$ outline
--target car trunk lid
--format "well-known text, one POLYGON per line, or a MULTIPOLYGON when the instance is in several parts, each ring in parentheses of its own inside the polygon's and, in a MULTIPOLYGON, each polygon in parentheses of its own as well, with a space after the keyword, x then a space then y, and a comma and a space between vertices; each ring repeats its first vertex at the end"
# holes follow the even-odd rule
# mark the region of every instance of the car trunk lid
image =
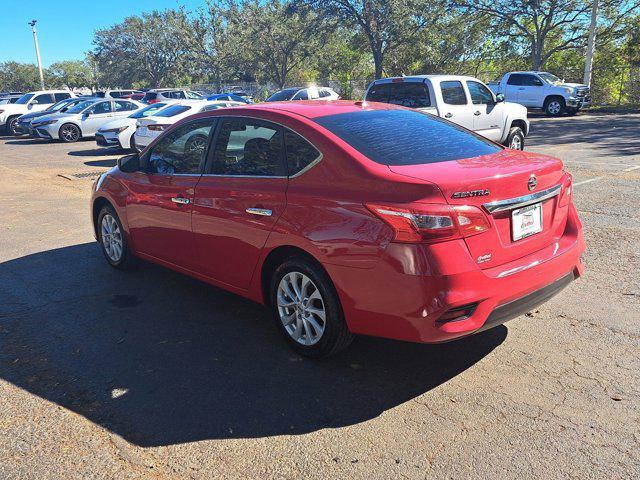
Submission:
MULTIPOLYGON (((482 209, 488 217, 493 228, 483 233, 465 238, 470 253, 481 268, 490 268, 524 257, 553 243, 561 236, 566 222, 567 208, 558 208, 565 175, 561 161, 544 155, 505 149, 497 153, 473 158, 429 164, 400 166, 396 165, 388 167, 396 173, 435 183, 440 189, 449 203, 453 205, 472 205, 482 209), (517 221, 522 226, 524 212, 512 219, 513 212, 527 204, 541 204, 541 231, 519 239, 514 238, 513 222, 517 221)), ((539 214, 536 209, 526 215, 539 214)))

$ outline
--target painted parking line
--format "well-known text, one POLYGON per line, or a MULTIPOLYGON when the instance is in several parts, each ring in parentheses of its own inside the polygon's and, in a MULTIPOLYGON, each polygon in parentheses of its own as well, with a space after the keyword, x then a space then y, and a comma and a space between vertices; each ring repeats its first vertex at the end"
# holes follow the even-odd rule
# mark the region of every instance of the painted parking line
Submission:
POLYGON ((607 175, 600 176, 574 183, 574 187, 594 182, 602 179, 620 175, 635 170, 640 169, 640 165, 635 165, 611 174, 607 175))

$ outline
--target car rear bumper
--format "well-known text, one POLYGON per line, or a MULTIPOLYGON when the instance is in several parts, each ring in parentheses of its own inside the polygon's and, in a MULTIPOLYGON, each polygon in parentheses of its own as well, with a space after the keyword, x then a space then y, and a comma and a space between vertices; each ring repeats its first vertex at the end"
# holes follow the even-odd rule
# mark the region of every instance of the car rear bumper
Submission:
POLYGON ((564 235, 546 248, 512 262, 483 270, 475 263, 463 241, 451 241, 432 245, 426 248, 414 245, 391 243, 387 248, 384 256, 372 271, 352 268, 325 265, 336 285, 350 330, 355 333, 426 343, 445 342, 473 334, 494 327, 531 310, 557 293, 572 280, 582 275, 582 264, 580 258, 585 248, 580 224, 575 208, 571 206, 564 235), (440 318, 459 309, 465 314, 445 322, 440 318))

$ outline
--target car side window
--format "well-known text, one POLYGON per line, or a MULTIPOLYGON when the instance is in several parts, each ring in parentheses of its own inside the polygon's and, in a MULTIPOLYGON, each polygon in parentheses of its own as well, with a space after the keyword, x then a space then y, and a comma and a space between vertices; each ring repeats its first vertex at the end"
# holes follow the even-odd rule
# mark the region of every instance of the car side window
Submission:
POLYGON ((288 174, 290 176, 296 175, 316 160, 321 156, 320 152, 311 144, 299 135, 285 128, 284 139, 285 137, 285 145, 288 174))
POLYGON ((189 91, 186 92, 186 97, 190 99, 201 99, 203 98, 199 95, 193 92, 189 91))
POLYGON ((473 81, 466 81, 473 104, 490 104, 494 103, 494 98, 492 94, 487 87, 477 82, 473 81))
POLYGON ((440 87, 442 94, 444 103, 451 105, 465 105, 468 103, 467 100, 466 95, 461 82, 459 81, 445 81, 440 83, 440 87))
POLYGON ((308 90, 305 89, 298 92, 292 100, 309 100, 309 97, 308 90))
POLYGON ((126 101, 119 100, 114 102, 115 104, 115 108, 116 112, 128 111, 132 111, 137 109, 136 105, 130 102, 126 101))
POLYGON ((240 176, 263 176, 267 177, 286 176, 286 170, 284 166, 281 128, 267 122, 251 119, 240 119, 226 118, 222 123, 218 134, 214 151, 212 173, 217 175, 240 176))
POLYGON ((149 153, 146 162, 147 166, 146 170, 150 173, 169 175, 178 174, 198 174, 202 172, 205 161, 205 155, 213 125, 215 124, 215 119, 208 118, 190 122, 171 131, 162 137, 149 153))
POLYGON ((55 93, 54 96, 54 98, 56 102, 66 99, 70 98, 72 96, 68 93, 55 93))
POLYGON ((89 109, 89 113, 94 114, 101 114, 110 113, 111 111, 111 102, 109 101, 103 101, 105 102, 100 102, 95 104, 89 109))
POLYGON ((37 96, 33 99, 31 103, 41 105, 46 104, 50 104, 54 103, 54 101, 51 94, 42 94, 37 96))
POLYGON ((507 81, 507 85, 518 86, 522 85, 522 79, 523 75, 519 74, 511 74, 508 79, 507 81))
POLYGON ((521 85, 526 86, 542 86, 543 84, 541 80, 537 77, 533 75, 522 75, 522 81, 521 85))

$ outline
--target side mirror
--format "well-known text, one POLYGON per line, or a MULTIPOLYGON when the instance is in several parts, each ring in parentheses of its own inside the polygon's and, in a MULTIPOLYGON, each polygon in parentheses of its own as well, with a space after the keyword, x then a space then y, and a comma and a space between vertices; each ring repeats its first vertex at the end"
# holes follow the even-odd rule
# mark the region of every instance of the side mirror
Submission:
POLYGON ((503 94, 501 93, 497 93, 495 97, 495 102, 497 103, 504 102, 505 100, 505 98, 503 94))
POLYGON ((84 112, 83 116, 86 118, 87 117, 88 117, 92 115, 92 112, 90 111, 86 111, 88 112, 84 112))
POLYGON ((127 155, 119 158, 117 161, 117 166, 122 172, 129 173, 135 172, 140 170, 140 159, 139 154, 135 154, 127 155))
POLYGON ((68 107, 64 107, 60 109, 60 112, 64 113, 65 112, 68 110, 68 107))
POLYGON ((29 109, 27 110, 31 110, 33 107, 33 103, 29 104, 27 108, 29 109))

